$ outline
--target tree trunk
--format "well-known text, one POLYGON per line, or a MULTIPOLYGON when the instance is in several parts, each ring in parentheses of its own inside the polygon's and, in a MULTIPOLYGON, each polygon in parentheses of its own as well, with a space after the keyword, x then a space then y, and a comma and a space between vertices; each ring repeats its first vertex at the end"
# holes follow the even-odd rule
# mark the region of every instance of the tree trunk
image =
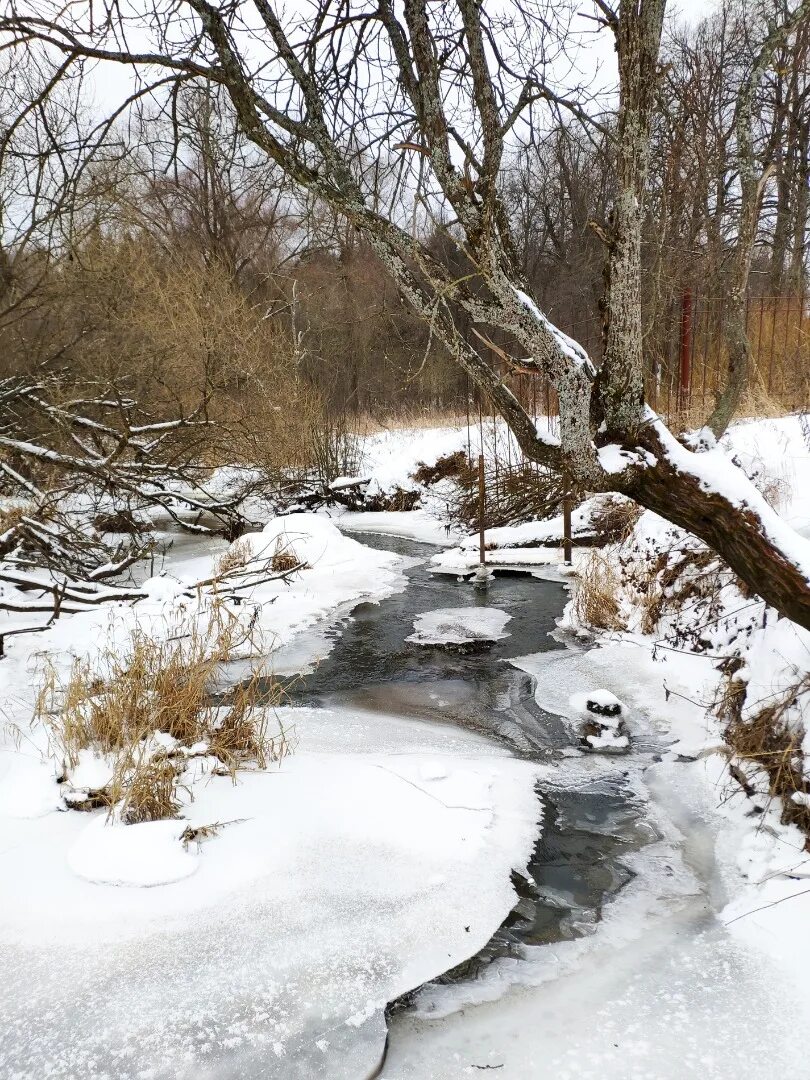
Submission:
POLYGON ((650 129, 665 4, 664 0, 643 0, 639 6, 622 4, 615 31, 620 80, 620 111, 617 141, 617 171, 618 191, 612 214, 604 307, 606 318, 604 357, 598 380, 599 405, 608 434, 627 434, 636 430, 643 416, 644 395, 642 346, 641 273, 641 240, 649 153, 650 129))
MULTIPOLYGON (((697 536, 721 556, 744 583, 766 602, 799 625, 810 630, 810 543, 791 531, 753 488, 742 505, 699 479, 703 455, 693 454, 676 443, 675 462, 671 461, 672 451, 652 427, 645 433, 644 444, 656 458, 655 466, 639 470, 629 483, 618 486, 638 503, 697 536), (689 470, 689 458, 694 461, 695 473, 689 470), (780 543, 788 535, 789 542, 780 543)), ((729 462, 728 469, 737 468, 729 462)))

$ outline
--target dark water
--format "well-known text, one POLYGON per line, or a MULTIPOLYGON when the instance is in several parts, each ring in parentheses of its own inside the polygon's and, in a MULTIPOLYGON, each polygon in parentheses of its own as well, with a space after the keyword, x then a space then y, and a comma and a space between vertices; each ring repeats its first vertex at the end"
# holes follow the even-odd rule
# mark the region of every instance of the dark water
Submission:
POLYGON ((508 664, 510 658, 562 647, 549 636, 568 596, 560 584, 538 580, 526 574, 499 573, 484 592, 451 575, 431 573, 427 565, 436 548, 408 540, 372 534, 353 534, 366 545, 424 560, 407 571, 408 587, 378 604, 360 604, 345 625, 333 629, 334 648, 313 672, 289 689, 290 704, 357 707, 460 724, 508 741, 517 752, 535 753, 563 746, 569 740, 559 719, 541 710, 535 703, 531 677, 508 664), (412 633, 415 616, 438 608, 497 607, 512 616, 506 628, 510 636, 492 644, 465 650, 420 645, 404 640, 412 633))
MULTIPOLYGON (((450 575, 430 573, 428 562, 435 549, 417 542, 372 534, 355 534, 363 543, 421 560, 406 572, 408 588, 378 604, 360 604, 345 623, 332 631, 334 648, 315 670, 289 688, 290 704, 360 708, 463 725, 508 743, 517 755, 550 763, 573 741, 568 725, 535 704, 533 678, 510 664, 510 658, 564 647, 549 636, 568 596, 561 584, 536 579, 525 573, 498 573, 485 592, 450 575), (510 613, 506 639, 468 651, 407 643, 416 615, 436 608, 492 606, 510 613)), ((514 877, 519 903, 483 951, 442 977, 446 980, 469 979, 495 957, 518 955, 522 947, 570 939, 587 932, 600 917, 603 904, 632 877, 621 856, 652 838, 619 763, 609 778, 596 779, 588 788, 538 790, 544 811, 544 826, 525 876, 514 877)))

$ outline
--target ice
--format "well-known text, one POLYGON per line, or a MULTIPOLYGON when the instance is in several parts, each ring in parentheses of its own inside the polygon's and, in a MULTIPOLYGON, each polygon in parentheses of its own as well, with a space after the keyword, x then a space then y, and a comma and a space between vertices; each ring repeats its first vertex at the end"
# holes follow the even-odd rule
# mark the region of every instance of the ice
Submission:
POLYGON ((419 614, 414 622, 414 632, 405 639, 421 645, 458 645, 493 642, 509 636, 505 628, 511 616, 500 609, 488 607, 469 607, 465 608, 441 609, 419 614))
POLYGON ((258 1074, 282 1078, 367 1076, 380 1059, 386 1032, 382 1012, 386 1002, 466 958, 483 946, 516 901, 510 874, 525 865, 536 839, 540 807, 534 793, 536 766, 512 758, 480 737, 456 729, 356 712, 282 709, 284 726, 295 728, 298 750, 276 770, 240 773, 236 786, 226 777, 208 777, 182 809, 183 820, 136 826, 106 825, 106 812, 53 814, 12 826, 4 820, 0 874, 2 997, 7 1022, 0 1037, 2 1070, 21 1078, 91 1075, 224 1078, 258 1074), (183 827, 216 826, 211 837, 185 850, 178 837, 183 827))
MULTIPOLYGON (((519 664, 536 675, 538 703, 578 718, 580 700, 591 692, 570 693, 578 684, 613 688, 598 697, 610 703, 620 694, 644 739, 659 739, 662 761, 647 767, 633 755, 622 758, 622 767, 644 801, 652 843, 624 859, 635 877, 603 910, 593 933, 579 939, 521 950, 519 959, 495 961, 472 983, 429 987, 418 996, 414 1012, 394 1016, 383 1080, 430 1076, 432 1080, 456 1080, 490 1070, 508 1080, 548 1075, 569 1080, 728 1080, 751 1072, 751 1062, 767 1062, 767 1073, 803 1076, 807 1071, 804 1029, 810 1010, 810 941, 806 932, 810 862, 800 830, 779 824, 779 809, 766 799, 764 813, 752 814, 752 801, 728 783, 725 757, 715 753, 684 763, 678 752, 684 744, 717 746, 707 735, 705 713, 694 702, 715 677, 710 659, 677 654, 656 663, 640 638, 591 649, 523 658, 519 664)), ((567 758, 557 769, 557 783, 575 783, 578 769, 595 777, 611 775, 612 759, 567 758)))
POLYGON ((606 944, 575 972, 536 988, 516 990, 500 1000, 466 1009, 440 1024, 405 1018, 395 1023, 383 1080, 409 1080, 422 1076, 437 1080, 461 1080, 488 1068, 504 1080, 521 1080, 547 1076, 562 1080, 728 1080, 751 1074, 752 1062, 767 1062, 767 1075, 806 1075, 806 998, 792 998, 776 990, 778 972, 770 963, 740 947, 695 904, 625 945, 606 944))
POLYGON ((410 511, 367 512, 346 512, 335 517, 342 529, 350 532, 367 533, 375 533, 409 539, 442 547, 450 546, 457 541, 458 531, 455 527, 448 527, 434 516, 422 509, 410 511))

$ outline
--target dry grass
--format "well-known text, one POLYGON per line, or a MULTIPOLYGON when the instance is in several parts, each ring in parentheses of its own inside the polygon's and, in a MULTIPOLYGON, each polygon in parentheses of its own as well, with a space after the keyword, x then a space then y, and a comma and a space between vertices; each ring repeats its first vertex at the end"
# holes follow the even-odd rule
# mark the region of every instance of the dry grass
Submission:
POLYGON ((618 595, 620 587, 620 579, 610 562, 601 551, 592 550, 578 572, 576 587, 573 603, 577 619, 584 625, 599 629, 614 631, 627 629, 621 616, 618 595))
POLYGON ((622 543, 628 539, 643 511, 641 507, 630 499, 620 495, 607 495, 600 499, 598 507, 590 516, 597 534, 599 543, 622 543))
POLYGON ((275 549, 270 561, 271 568, 273 572, 284 573, 298 568, 305 569, 307 564, 302 563, 289 543, 284 543, 279 536, 276 541, 275 549))
POLYGON ((796 684, 776 699, 766 702, 752 715, 742 717, 745 701, 745 685, 733 676, 728 680, 725 694, 719 711, 728 721, 724 734, 735 755, 743 760, 755 763, 767 773, 770 796, 782 799, 782 822, 797 824, 810 838, 810 807, 793 801, 793 794, 810 795, 810 787, 804 773, 804 756, 802 750, 805 717, 796 715, 803 697, 806 702, 810 691, 810 674, 804 674, 796 684))
POLYGON ((177 817, 180 806, 178 799, 178 778, 182 769, 178 764, 166 757, 150 758, 143 752, 137 760, 130 755, 124 755, 118 763, 111 785, 107 794, 110 806, 115 806, 120 820, 126 825, 177 817))
POLYGON ((19 504, 6 507, 0 507, 0 535, 20 524, 24 518, 34 512, 35 509, 32 504, 19 504))
POLYGON ((167 637, 155 637, 136 627, 123 645, 104 650, 94 661, 75 660, 67 678, 61 680, 53 666, 47 667, 38 693, 35 717, 45 724, 53 751, 67 776, 79 764, 81 750, 92 750, 114 761, 114 778, 104 796, 126 822, 154 820, 177 813, 177 783, 189 752, 198 753, 201 746, 221 763, 222 771, 234 776, 236 770, 252 763, 262 769, 285 756, 289 748, 283 730, 271 722, 272 708, 283 696, 282 688, 260 668, 221 701, 215 698, 223 667, 244 646, 251 632, 216 599, 201 626, 195 619, 167 637), (171 737, 170 750, 154 742, 155 732, 171 737))
POLYGON ((215 569, 215 576, 221 579, 236 571, 244 568, 250 563, 253 557, 252 548, 249 542, 243 539, 235 542, 218 558, 215 569))
POLYGON ((404 406, 398 409, 389 409, 383 417, 378 413, 361 413, 353 418, 353 424, 358 434, 365 435, 391 430, 411 430, 438 427, 456 427, 467 423, 467 415, 453 408, 438 408, 425 406, 420 408, 409 408, 404 406))

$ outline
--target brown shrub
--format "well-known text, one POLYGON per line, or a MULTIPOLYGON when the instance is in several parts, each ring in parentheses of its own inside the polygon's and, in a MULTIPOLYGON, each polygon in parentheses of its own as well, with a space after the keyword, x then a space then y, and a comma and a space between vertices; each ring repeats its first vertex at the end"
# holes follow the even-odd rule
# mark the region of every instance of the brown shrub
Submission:
POLYGON ((598 542, 602 544, 624 542, 629 536, 644 510, 630 499, 620 495, 608 495, 600 499, 596 508, 591 515, 591 520, 597 535, 598 542))
MULTIPOLYGON (((810 794, 810 786, 804 774, 804 756, 802 750, 804 727, 789 715, 802 697, 810 691, 810 674, 806 674, 775 701, 770 701, 752 715, 743 718, 742 713, 745 702, 745 685, 732 677, 729 681, 719 711, 729 721, 724 732, 724 737, 738 757, 759 764, 767 774, 770 794, 782 800, 782 822, 796 824, 810 837, 810 807, 792 800, 793 793, 810 794)), ((810 839, 805 846, 810 850, 810 839)))
POLYGON ((411 476, 414 481, 425 486, 431 486, 442 480, 463 478, 468 481, 470 471, 466 454, 462 450, 438 458, 434 464, 430 465, 420 461, 411 476))
POLYGON ((76 659, 66 680, 60 679, 52 665, 46 668, 37 698, 35 717, 43 722, 65 775, 78 764, 81 750, 90 749, 114 758, 114 780, 100 797, 121 808, 122 819, 128 822, 153 820, 177 813, 177 778, 184 768, 184 750, 203 743, 232 776, 238 768, 254 761, 261 768, 281 759, 290 749, 281 727, 272 730, 267 711, 281 699, 282 689, 259 667, 249 680, 219 702, 214 698, 222 668, 246 642, 255 650, 260 646, 216 597, 201 629, 196 622, 186 623, 167 638, 156 638, 135 627, 125 645, 106 650, 93 662, 76 659), (168 752, 154 745, 153 736, 157 732, 172 736, 179 748, 168 752))

